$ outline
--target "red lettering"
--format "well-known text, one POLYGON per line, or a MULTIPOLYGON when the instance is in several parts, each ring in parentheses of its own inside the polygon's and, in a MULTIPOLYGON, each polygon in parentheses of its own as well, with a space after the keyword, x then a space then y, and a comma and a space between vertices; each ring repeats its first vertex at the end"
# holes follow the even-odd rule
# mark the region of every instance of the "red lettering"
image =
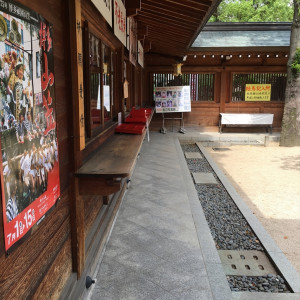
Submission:
POLYGON ((39 36, 40 38, 40 48, 43 48, 44 52, 45 50, 46 34, 46 24, 42 22, 40 24, 39 36))
POLYGON ((42 90, 45 91, 48 86, 49 82, 51 87, 52 86, 54 82, 54 77, 53 73, 48 74, 48 60, 47 55, 48 54, 44 53, 44 57, 45 71, 42 76, 42 83, 41 81, 42 86, 42 90))
POLYGON ((50 28, 45 23, 41 22, 40 25, 39 35, 40 39, 40 48, 42 48, 45 52, 46 40, 48 45, 47 49, 47 52, 49 52, 52 47, 52 39, 50 33, 50 28))
POLYGON ((47 30, 47 41, 48 45, 47 52, 49 52, 52 47, 52 39, 50 35, 50 29, 48 25, 47 30))
POLYGON ((50 93, 49 89, 48 92, 47 99, 44 95, 43 98, 43 107, 46 108, 46 111, 45 115, 47 127, 46 128, 44 131, 44 135, 47 135, 50 131, 55 129, 56 125, 56 122, 54 121, 53 112, 53 108, 49 108, 49 104, 50 106, 52 103, 52 98, 50 94, 50 93))

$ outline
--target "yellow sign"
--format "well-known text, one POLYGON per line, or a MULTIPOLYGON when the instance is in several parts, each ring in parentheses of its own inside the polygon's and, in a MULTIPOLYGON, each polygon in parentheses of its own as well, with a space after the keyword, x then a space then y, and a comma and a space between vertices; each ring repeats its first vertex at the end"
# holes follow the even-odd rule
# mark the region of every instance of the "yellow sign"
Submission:
POLYGON ((271 97, 271 84, 246 84, 245 97, 245 101, 270 101, 271 97))

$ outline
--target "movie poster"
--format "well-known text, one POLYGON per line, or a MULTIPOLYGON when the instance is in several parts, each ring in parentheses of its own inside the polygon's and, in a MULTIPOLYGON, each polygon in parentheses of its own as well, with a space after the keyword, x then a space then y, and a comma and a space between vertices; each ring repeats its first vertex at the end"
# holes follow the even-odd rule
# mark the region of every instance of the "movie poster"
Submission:
POLYGON ((0 131, 1 153, 0 158, 1 184, 5 246, 6 251, 13 249, 24 236, 29 234, 32 227, 43 219, 45 215, 54 205, 60 194, 58 151, 58 146, 56 133, 55 106, 55 98, 54 87, 55 81, 53 51, 53 35, 52 26, 41 16, 16 2, 0 0, 0 131))

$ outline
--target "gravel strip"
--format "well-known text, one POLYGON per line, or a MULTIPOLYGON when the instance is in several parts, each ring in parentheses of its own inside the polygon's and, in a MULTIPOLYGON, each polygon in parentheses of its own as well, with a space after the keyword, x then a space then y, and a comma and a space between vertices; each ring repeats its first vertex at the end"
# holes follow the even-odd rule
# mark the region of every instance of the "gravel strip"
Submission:
POLYGON ((269 274, 266 276, 253 277, 241 276, 226 276, 232 291, 240 291, 261 292, 285 293, 290 293, 286 285, 284 280, 278 275, 269 274))
MULTIPOLYGON (((225 188, 222 184, 205 158, 201 159, 186 159, 187 164, 190 172, 208 172, 213 174, 219 185, 210 185, 194 184, 212 235, 218 250, 249 250, 264 251, 263 247, 232 199, 225 188)), ((232 291, 268 292, 281 293, 285 293, 290 292, 283 278, 279 275, 270 274, 266 276, 226 276, 232 291)), ((196 144, 181 144, 183 152, 197 152, 202 154, 196 144)))

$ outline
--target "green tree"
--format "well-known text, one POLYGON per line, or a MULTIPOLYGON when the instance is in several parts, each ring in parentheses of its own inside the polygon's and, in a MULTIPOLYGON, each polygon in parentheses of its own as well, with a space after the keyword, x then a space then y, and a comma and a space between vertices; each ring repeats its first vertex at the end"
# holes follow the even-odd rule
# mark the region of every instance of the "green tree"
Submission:
POLYGON ((294 0, 294 15, 291 33, 290 51, 288 64, 287 65, 287 83, 285 95, 285 103, 280 143, 280 146, 300 146, 300 15, 299 10, 300 4, 300 0, 294 0))
POLYGON ((291 0, 223 0, 220 4, 215 12, 210 19, 209 22, 272 22, 293 21, 293 9, 291 0))

